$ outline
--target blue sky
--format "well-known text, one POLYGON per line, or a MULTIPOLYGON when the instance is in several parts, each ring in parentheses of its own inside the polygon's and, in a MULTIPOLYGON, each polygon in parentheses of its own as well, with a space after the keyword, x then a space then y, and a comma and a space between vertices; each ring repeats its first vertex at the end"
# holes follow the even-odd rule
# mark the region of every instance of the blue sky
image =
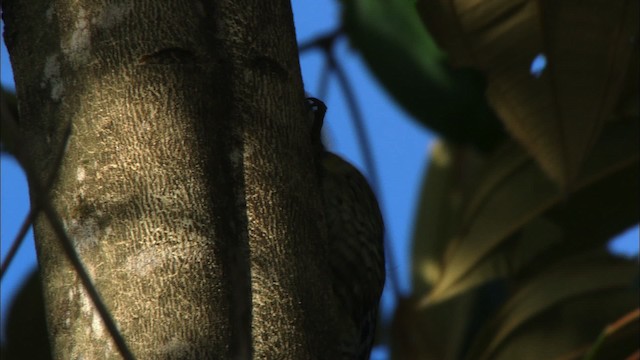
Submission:
MULTIPOLYGON (((368 71, 357 53, 350 49, 346 40, 340 40, 337 53, 338 59, 347 70, 349 79, 356 89, 357 99, 366 120, 367 129, 373 146, 373 155, 378 167, 381 183, 379 196, 392 244, 397 269, 389 269, 397 272, 401 280, 400 287, 406 291, 409 287, 408 265, 409 243, 413 229, 413 217, 422 177, 428 162, 427 156, 433 137, 431 133, 410 119, 408 115, 391 100, 368 71)), ((0 159, 1 191, 1 212, 0 227, 2 260, 28 210, 28 193, 24 177, 16 162, 11 157, 3 155, 0 159)), ((355 137, 347 107, 337 83, 334 78, 330 83, 328 96, 324 99, 329 108, 325 122, 329 146, 364 170, 363 159, 355 137)), ((339 23, 339 11, 338 2, 334 0, 310 1, 292 0, 298 40, 302 42, 322 33, 335 29, 339 23)), ((14 291, 36 263, 31 232, 1 285, 1 312, 4 317, 14 291)), ((323 56, 318 50, 302 54, 301 63, 306 91, 317 95, 319 79, 324 65, 323 56)), ((638 226, 622 234, 612 245, 613 251, 629 254, 638 252, 638 226)), ((7 53, 3 42, 1 58, 2 86, 14 89, 7 53)), ((393 300, 389 293, 383 296, 383 311, 388 315, 393 305, 393 300)), ((372 359, 385 357, 380 354, 372 359)), ((4 325, 1 333, 4 339, 4 325)))

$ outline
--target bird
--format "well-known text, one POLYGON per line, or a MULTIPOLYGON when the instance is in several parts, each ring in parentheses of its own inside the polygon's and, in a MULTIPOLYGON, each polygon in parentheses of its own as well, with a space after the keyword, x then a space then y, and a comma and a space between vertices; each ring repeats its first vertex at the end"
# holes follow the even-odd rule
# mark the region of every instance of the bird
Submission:
POLYGON ((341 157, 327 150, 322 141, 321 132, 327 108, 325 104, 316 98, 308 97, 306 103, 311 123, 311 138, 322 197, 323 208, 327 229, 331 286, 338 304, 340 319, 339 339, 338 350, 343 360, 365 360, 369 359, 375 336, 378 307, 385 280, 384 237, 384 224, 380 209, 375 195, 366 179, 357 168, 341 157))

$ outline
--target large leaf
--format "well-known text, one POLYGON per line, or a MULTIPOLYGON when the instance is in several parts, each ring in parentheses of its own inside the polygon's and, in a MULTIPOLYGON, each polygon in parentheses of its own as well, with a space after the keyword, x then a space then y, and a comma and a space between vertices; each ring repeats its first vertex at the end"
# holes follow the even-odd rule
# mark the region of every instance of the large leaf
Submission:
POLYGON ((568 258, 563 262, 523 284, 519 288, 479 335, 467 359, 552 359, 593 339, 604 325, 624 313, 638 301, 637 267, 634 262, 614 258, 602 250, 568 258))
POLYGON ((416 213, 412 257, 413 288, 415 293, 423 293, 429 290, 441 275, 443 255, 448 242, 454 234, 460 220, 461 204, 461 197, 473 177, 484 163, 483 157, 473 150, 440 140, 436 140, 431 147, 430 162, 425 175, 419 202, 419 207, 416 213))
POLYGON ((553 223, 544 219, 535 219, 526 224, 521 232, 503 243, 488 256, 477 264, 472 271, 450 286, 446 291, 450 294, 458 294, 496 278, 507 277, 518 273, 528 266, 531 262, 536 260, 540 255, 562 243, 563 239, 561 228, 553 223))
MULTIPOLYGON (((594 337, 603 325, 621 315, 622 311, 638 301, 637 296, 625 289, 611 289, 606 291, 589 293, 566 302, 533 319, 522 327, 514 331, 496 351, 495 354, 480 358, 469 357, 468 360, 533 360, 546 359, 559 360, 570 350, 583 346, 594 337)), ((605 357, 599 360, 627 359, 637 344, 637 337, 625 342, 622 353, 612 352, 613 356, 605 357)))
MULTIPOLYGON (((430 160, 422 188, 422 193, 415 221, 415 231, 412 256, 414 294, 422 294, 429 290, 440 276, 442 269, 442 257, 447 244, 458 225, 461 207, 461 195, 468 186, 474 175, 484 163, 483 157, 473 150, 437 139, 432 145, 430 160)), ((463 349, 478 300, 479 291, 470 291, 463 296, 425 309, 418 306, 418 298, 402 299, 396 308, 392 328, 392 358, 430 360, 456 359, 463 349)))
POLYGON ((572 185, 600 132, 605 121, 612 118, 620 102, 620 97, 629 82, 637 83, 637 71, 632 60, 637 57, 637 46, 631 41, 637 34, 639 9, 637 0, 616 1, 592 0, 587 2, 576 0, 557 1, 553 0, 526 1, 500 0, 461 2, 421 0, 419 4, 419 11, 432 34, 449 53, 454 63, 476 67, 487 76, 489 83, 487 94, 490 102, 512 134, 518 139, 552 179, 563 187, 572 185), (547 67, 539 77, 530 73, 530 64, 540 54, 546 55, 547 67))
MULTIPOLYGON (((567 199, 580 193, 566 194, 558 189, 524 153, 515 146, 503 151, 487 165, 486 172, 480 177, 478 185, 467 200, 459 231, 449 244, 441 262, 443 266, 442 273, 425 302, 430 303, 444 300, 480 283, 505 274, 511 270, 500 264, 520 262, 520 267, 536 254, 527 255, 527 251, 538 252, 553 244, 555 240, 539 237, 548 244, 531 244, 527 241, 509 244, 505 240, 522 239, 513 235, 525 225, 532 226, 535 232, 540 224, 529 223, 554 206, 563 207, 567 199)), ((587 190, 606 179, 616 179, 619 175, 623 179, 616 188, 605 188, 605 196, 615 194, 616 198, 625 202, 624 208, 630 209, 631 215, 625 214, 626 221, 632 221, 627 226, 637 222, 637 206, 626 204, 638 200, 630 197, 624 198, 625 194, 633 194, 638 182, 638 160, 640 153, 637 145, 638 119, 624 121, 610 124, 588 159, 579 178, 577 190, 587 190)), ((425 241, 417 238, 416 242, 425 241)))
POLYGON ((503 127, 485 100, 484 94, 486 86, 483 77, 475 71, 470 70, 454 69, 447 63, 445 54, 439 49, 420 21, 412 1, 408 0, 343 0, 343 25, 352 45, 359 50, 371 70, 393 98, 418 120, 449 140, 460 143, 470 143, 484 149, 492 147, 504 137, 503 127))

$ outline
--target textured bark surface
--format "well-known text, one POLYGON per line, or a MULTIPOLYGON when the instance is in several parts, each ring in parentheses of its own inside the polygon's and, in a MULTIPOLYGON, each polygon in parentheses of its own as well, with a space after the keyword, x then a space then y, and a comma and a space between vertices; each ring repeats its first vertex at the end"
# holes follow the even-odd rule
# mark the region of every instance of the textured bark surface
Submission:
MULTIPOLYGON (((42 181, 52 172, 50 161, 61 148, 64 129, 72 128, 60 174, 49 194, 77 250, 129 346, 138 359, 207 359, 240 358, 289 359, 333 358, 331 347, 332 308, 326 278, 326 248, 309 141, 309 125, 303 119, 303 95, 290 6, 287 1, 141 1, 123 2, 34 0, 30 1, 4 1, 5 38, 14 70, 22 126, 32 160, 42 181)), ((46 219, 39 215, 35 228, 38 256, 42 272, 48 324, 55 358, 118 358, 114 346, 72 268, 68 264, 46 219)))

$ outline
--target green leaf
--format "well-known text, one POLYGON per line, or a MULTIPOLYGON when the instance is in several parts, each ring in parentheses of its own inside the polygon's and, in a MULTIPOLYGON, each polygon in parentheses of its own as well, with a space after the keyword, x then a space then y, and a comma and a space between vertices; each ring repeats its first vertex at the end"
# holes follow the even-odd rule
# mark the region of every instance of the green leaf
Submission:
POLYGON ((451 141, 476 145, 483 149, 491 148, 504 137, 502 126, 488 105, 484 97, 485 83, 482 77, 475 71, 452 68, 446 61, 446 56, 437 46, 420 21, 413 2, 408 0, 343 0, 343 25, 352 45, 358 49, 371 70, 393 98, 419 121, 451 141))
POLYGON ((516 274, 549 249, 560 244, 563 240, 562 232, 560 228, 552 222, 542 219, 535 219, 523 227, 522 233, 517 235, 500 245, 500 247, 492 251, 491 255, 480 261, 470 273, 453 284, 447 291, 452 294, 460 293, 485 283, 491 279, 507 277, 516 274))
POLYGON ((603 250, 599 250, 565 259, 565 261, 522 284, 514 294, 479 335, 467 357, 469 359, 550 359, 561 355, 595 337, 601 328, 611 319, 623 314, 627 308, 638 302, 637 267, 634 262, 614 258, 603 250))
MULTIPOLYGON (((484 163, 483 158, 474 150, 440 140, 432 144, 429 166, 424 181, 415 223, 415 232, 412 251, 413 283, 414 294, 422 294, 428 291, 439 277, 442 270, 442 258, 447 244, 459 222, 461 206, 461 195, 471 179, 468 175, 476 173, 484 163)), ((436 360, 457 359, 463 348, 477 301, 477 292, 471 291, 462 296, 427 308, 419 308, 417 297, 401 300, 394 315, 392 330, 392 358, 405 359, 436 360)))
POLYGON ((505 1, 494 0, 481 2, 453 2, 442 0, 421 0, 418 7, 423 19, 440 44, 449 52, 452 62, 464 66, 471 66, 485 73, 489 83, 487 94, 489 101, 513 136, 522 144, 553 180, 565 189, 572 185, 605 124, 624 106, 628 111, 620 111, 626 115, 637 117, 638 100, 637 85, 637 59, 638 47, 630 40, 637 36, 639 10, 637 1, 616 1, 597 0, 586 3, 577 0, 505 1), (538 54, 545 54, 548 66, 539 77, 530 73, 530 65, 538 54), (637 86, 632 98, 625 93, 629 87, 637 86))
POLYGON ((442 140, 438 140, 433 143, 430 153, 430 162, 424 177, 418 209, 416 213, 412 255, 413 277, 413 288, 416 293, 423 293, 430 289, 441 275, 442 267, 442 258, 448 242, 454 234, 460 220, 461 204, 461 195, 469 184, 469 174, 475 174, 484 163, 483 158, 476 152, 468 148, 457 146, 442 140))
MULTIPOLYGON (((467 200, 459 232, 450 242, 441 263, 443 264, 442 275, 436 282, 425 303, 431 303, 444 300, 483 282, 510 272, 508 268, 500 267, 501 262, 519 263, 520 268, 527 260, 527 251, 538 252, 545 250, 545 244, 532 245, 526 241, 510 244, 505 243, 516 232, 554 206, 563 207, 567 200, 577 193, 565 194, 556 187, 524 152, 516 147, 503 149, 487 166, 484 175, 480 176, 478 185, 467 200), (505 246, 512 249, 505 253, 505 246)), ((626 174, 625 169, 637 169, 640 152, 637 146, 638 118, 610 124, 588 159, 579 178, 579 190, 588 188, 611 176, 624 176, 622 188, 610 189, 623 197, 625 190, 632 195, 638 179, 637 170, 626 174)), ((637 222, 637 206, 625 204, 631 215, 624 215, 633 222, 637 222)), ((544 239, 550 246, 556 240, 544 239)), ((631 197, 624 202, 636 202, 631 197)))

